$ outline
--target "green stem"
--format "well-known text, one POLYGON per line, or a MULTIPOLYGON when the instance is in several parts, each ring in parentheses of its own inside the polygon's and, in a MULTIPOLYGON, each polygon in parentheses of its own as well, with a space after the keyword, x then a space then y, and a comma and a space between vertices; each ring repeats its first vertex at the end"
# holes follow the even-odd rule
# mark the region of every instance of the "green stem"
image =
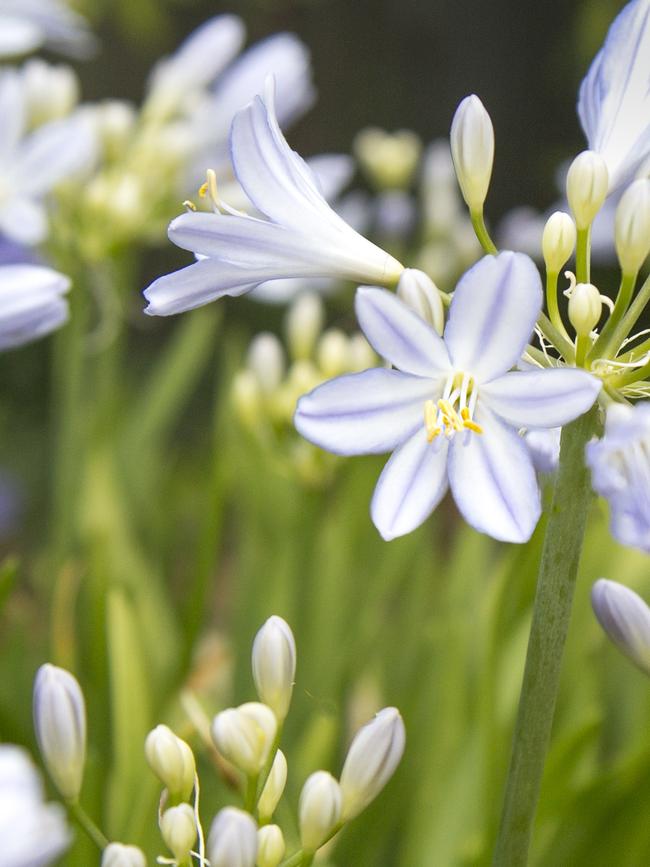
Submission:
POLYGON ((77 801, 66 801, 66 805, 70 814, 75 820, 95 845, 102 851, 110 843, 103 833, 77 801))
POLYGON ((618 325, 621 321, 629 307, 637 277, 636 274, 623 274, 613 309, 601 333, 588 356, 589 360, 599 357, 606 357, 612 348, 615 353, 621 344, 615 345, 610 341, 616 334, 618 325))
POLYGON ((576 366, 583 367, 585 366, 585 362, 588 352, 592 345, 590 335, 582 335, 577 337, 576 347, 575 362, 576 366))
POLYGON ((566 329, 561 316, 558 303, 558 291, 557 287, 558 279, 558 273, 547 272, 546 281, 546 298, 550 321, 557 330, 567 342, 571 343, 571 339, 566 329))
POLYGON ((301 848, 295 853, 287 859, 281 863, 280 867, 299 867, 303 864, 303 860, 306 854, 301 848))
POLYGON ((564 337, 555 327, 547 316, 541 311, 538 318, 538 326, 542 333, 549 341, 561 354, 566 361, 571 364, 575 358, 575 349, 570 339, 564 337))
POLYGON ((482 247, 486 253, 496 255, 498 251, 490 236, 484 221, 483 210, 479 211, 471 211, 470 214, 472 225, 476 235, 482 247))
POLYGON ((248 812, 253 814, 256 805, 257 797, 257 787, 259 778, 259 774, 252 776, 247 776, 245 793, 244 796, 244 809, 248 812))
POLYGON ((595 406, 591 411, 562 430, 560 464, 544 541, 525 667, 503 809, 493 862, 494 867, 525 867, 539 795, 545 759, 550 737, 560 677, 562 656, 569 624, 573 594, 591 495, 589 474, 584 462, 584 449, 596 426, 597 410, 595 406))
MULTIPOLYGON (((612 347, 616 352, 621 345, 623 341, 630 333, 632 329, 650 301, 650 274, 643 283, 631 305, 620 321, 612 331, 607 342, 607 348, 612 347)), ((650 349, 650 341, 645 341, 635 348, 635 352, 641 350, 650 349)), ((591 354, 595 359, 596 348, 600 349, 598 340, 591 354)), ((601 357, 605 354, 601 352, 601 357)))
POLYGON ((591 236, 591 226, 577 231, 576 255, 576 279, 577 283, 590 283, 590 277, 591 236))

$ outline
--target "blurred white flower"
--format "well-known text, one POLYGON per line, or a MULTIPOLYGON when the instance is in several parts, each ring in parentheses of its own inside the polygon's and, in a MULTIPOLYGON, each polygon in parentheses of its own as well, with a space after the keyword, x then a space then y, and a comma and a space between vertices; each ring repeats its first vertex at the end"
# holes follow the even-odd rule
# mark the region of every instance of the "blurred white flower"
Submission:
POLYGON ((74 57, 84 57, 92 53, 95 46, 95 40, 82 16, 71 10, 64 0, 0 0, 0 57, 13 57, 31 52, 41 47, 46 47, 74 57))
POLYGON ((27 264, 0 265, 0 350, 10 349, 35 340, 49 333, 64 324, 68 317, 68 304, 64 296, 70 286, 70 280, 65 276, 47 267, 27 264))

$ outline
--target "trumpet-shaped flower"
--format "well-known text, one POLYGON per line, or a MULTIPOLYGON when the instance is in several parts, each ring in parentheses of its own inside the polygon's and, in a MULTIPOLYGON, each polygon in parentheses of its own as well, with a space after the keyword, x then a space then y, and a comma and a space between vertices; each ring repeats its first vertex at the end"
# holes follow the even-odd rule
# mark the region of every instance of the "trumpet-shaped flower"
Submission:
POLYGON ((587 461, 591 469, 593 488, 609 501, 611 512, 611 533, 620 543, 650 552, 650 402, 645 401, 633 406, 614 404, 607 411, 604 437, 587 445, 586 453, 587 461))
POLYGON ((0 265, 0 350, 10 349, 38 339, 64 324, 68 317, 68 304, 64 296, 71 284, 67 277, 47 267, 27 264, 0 265))
POLYGON ((495 257, 487 255, 465 274, 456 287, 443 337, 391 293, 373 287, 360 287, 356 297, 356 315, 369 342, 395 369, 376 368, 331 380, 299 400, 295 417, 296 428, 304 437, 332 452, 348 455, 395 451, 380 476, 371 505, 372 519, 385 540, 411 532, 425 520, 450 487, 463 517, 477 529, 503 541, 524 542, 530 537, 540 515, 540 499, 532 461, 517 430, 560 427, 591 407, 601 387, 599 380, 582 370, 559 368, 536 371, 510 371, 520 358, 540 311, 542 296, 539 274, 529 257, 506 251, 495 257))
MULTIPOLYGON (((398 261, 352 229, 327 203, 313 174, 303 160, 289 147, 279 127, 274 109, 273 82, 269 81, 265 98, 257 97, 234 117, 231 132, 231 156, 235 175, 253 207, 268 219, 260 219, 240 213, 186 213, 176 218, 168 228, 172 242, 204 258, 190 266, 155 281, 144 293, 149 304, 145 311, 152 315, 168 315, 203 305, 224 295, 242 295, 264 281, 295 277, 331 277, 381 285, 396 285, 403 268, 398 261)), ((213 190, 215 205, 221 204, 217 191, 213 190)))
POLYGON ((0 0, 0 57, 10 57, 25 54, 44 46, 68 55, 79 57, 87 56, 93 49, 95 41, 83 17, 71 10, 63 0, 0 0))
POLYGON ((578 105, 578 114, 590 148, 604 157, 608 169, 610 192, 631 179, 650 151, 650 0, 631 0, 612 23, 603 46, 597 55, 580 87, 578 105))
POLYGON ((593 586, 591 596, 593 609, 601 626, 612 642, 645 673, 650 675, 650 609, 643 599, 630 589, 619 583, 600 578, 593 586))

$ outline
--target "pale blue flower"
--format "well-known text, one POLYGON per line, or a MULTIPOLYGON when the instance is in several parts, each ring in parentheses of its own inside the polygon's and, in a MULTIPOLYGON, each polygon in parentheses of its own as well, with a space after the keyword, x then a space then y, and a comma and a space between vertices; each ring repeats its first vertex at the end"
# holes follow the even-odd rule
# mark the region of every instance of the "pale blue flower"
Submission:
POLYGON ((70 280, 63 275, 47 267, 27 264, 0 265, 0 350, 11 349, 40 338, 64 324, 68 317, 68 305, 64 296, 70 286, 70 280))
POLYGON ((608 408, 603 439, 588 444, 586 452, 587 460, 592 472, 592 483, 595 490, 609 501, 611 513, 611 533, 620 543, 650 552, 650 401, 643 401, 633 406, 614 403, 608 408))
POLYGON ((257 97, 234 117, 231 132, 231 156, 235 175, 253 207, 268 219, 261 219, 239 213, 186 213, 172 221, 169 230, 170 239, 179 246, 205 258, 181 270, 157 279, 144 293, 149 305, 145 311, 151 315, 168 315, 203 305, 224 295, 242 295, 264 281, 296 277, 328 277, 384 285, 395 285, 404 267, 399 262, 351 228, 328 204, 314 175, 306 164, 288 145, 279 127, 273 105, 272 81, 264 99, 257 97))
POLYGON ((593 586, 591 596, 593 609, 602 628, 615 645, 644 672, 650 675, 650 608, 635 592, 621 584, 600 578, 593 586))
POLYGON ((511 371, 522 355, 541 308, 542 293, 539 275, 530 258, 507 251, 496 257, 486 256, 464 275, 456 288, 443 338, 390 292, 366 286, 357 291, 356 310, 360 325, 371 345, 395 369, 378 368, 343 376, 322 385, 299 400, 294 423, 301 434, 326 450, 346 455, 394 451, 379 479, 370 508, 373 521, 384 538, 390 539, 412 531, 424 521, 441 500, 449 485, 462 516, 475 528, 503 541, 524 542, 530 537, 540 515, 540 497, 531 457, 517 430, 559 427, 590 409, 602 384, 583 370, 560 368, 531 371, 511 371))
POLYGON ((580 87, 578 105, 578 114, 590 148, 604 157, 608 169, 611 191, 631 180, 640 165, 650 153, 650 0, 632 0, 621 11, 610 28, 603 46, 597 55, 580 87))
POLYGON ((29 53, 43 46, 71 56, 82 57, 88 56, 95 48, 95 40, 89 30, 85 20, 62 0, 0 0, 0 57, 10 57, 29 53))

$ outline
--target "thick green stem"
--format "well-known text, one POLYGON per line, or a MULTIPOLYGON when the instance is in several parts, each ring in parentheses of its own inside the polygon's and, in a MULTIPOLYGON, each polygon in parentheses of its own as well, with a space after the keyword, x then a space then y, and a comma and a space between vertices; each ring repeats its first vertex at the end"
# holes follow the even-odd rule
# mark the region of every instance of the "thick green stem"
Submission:
POLYGON ((577 234, 576 253, 576 277, 577 283, 590 283, 590 277, 591 236, 591 228, 589 225, 587 228, 578 230, 577 234))
POLYGON ((559 685, 562 657, 570 618, 573 594, 591 494, 589 474, 584 462, 584 449, 596 426, 597 410, 595 406, 590 412, 564 428, 562 433, 560 463, 544 540, 532 621, 501 822, 493 860, 494 867, 522 867, 526 864, 559 685))
POLYGON ((483 210, 477 212, 473 210, 470 214, 472 225, 476 235, 482 247, 486 253, 496 255, 498 251, 490 236, 484 221, 483 210))
POLYGON ((589 360, 600 357, 606 357, 612 349, 614 355, 621 343, 615 346, 612 339, 616 339, 617 328, 629 307, 637 277, 636 274, 623 274, 613 309, 601 333, 588 356, 589 360))
POLYGON ((86 812, 81 806, 78 801, 66 801, 66 805, 70 814, 84 831, 94 844, 102 851, 108 845, 109 841, 86 812))

